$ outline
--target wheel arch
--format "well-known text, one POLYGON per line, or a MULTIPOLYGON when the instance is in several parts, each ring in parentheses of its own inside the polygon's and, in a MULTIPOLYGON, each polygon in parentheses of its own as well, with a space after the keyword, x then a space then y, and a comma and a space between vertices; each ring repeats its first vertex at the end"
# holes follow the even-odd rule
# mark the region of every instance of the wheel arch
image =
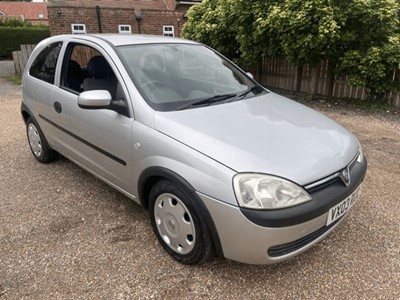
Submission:
MULTIPOLYGON (((30 119, 32 123, 33 123, 41 136, 41 141, 43 145, 42 146, 48 149, 43 151, 47 153, 46 158, 42 159, 35 158, 42 163, 48 163, 54 161, 57 157, 57 152, 54 150, 52 148, 49 144, 46 137, 40 127, 34 115, 30 109, 26 106, 24 102, 22 102, 21 105, 21 115, 23 119, 25 126, 27 126, 29 122, 30 119)), ((29 141, 29 136, 28 139, 29 141)))
POLYGON ((142 172, 139 178, 138 183, 138 189, 139 199, 142 206, 147 210, 149 209, 149 198, 150 192, 155 183, 159 181, 165 179, 182 186, 186 188, 192 195, 196 200, 200 208, 200 212, 206 223, 210 231, 215 251, 218 256, 224 257, 220 240, 219 235, 216 229, 214 222, 211 217, 211 216, 203 202, 198 196, 194 187, 181 176, 175 172, 166 168, 162 167, 149 167, 142 172))
POLYGON ((32 114, 24 103, 22 101, 21 106, 21 113, 24 123, 26 124, 29 117, 31 117, 33 120, 34 118, 32 114))
POLYGON ((138 182, 138 190, 140 202, 143 207, 147 210, 149 207, 149 197, 151 189, 157 181, 162 179, 166 179, 174 183, 182 185, 191 192, 195 192, 195 189, 182 177, 176 173, 166 168, 160 167, 149 167, 141 173, 138 182))

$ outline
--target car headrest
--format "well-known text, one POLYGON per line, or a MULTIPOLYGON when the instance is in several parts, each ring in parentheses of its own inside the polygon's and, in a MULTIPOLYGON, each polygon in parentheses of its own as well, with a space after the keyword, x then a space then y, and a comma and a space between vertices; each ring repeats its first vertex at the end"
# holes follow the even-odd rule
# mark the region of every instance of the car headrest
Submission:
POLYGON ((87 66, 87 70, 90 76, 97 79, 108 78, 110 78, 115 77, 113 72, 109 64, 103 56, 93 56, 89 61, 87 66))

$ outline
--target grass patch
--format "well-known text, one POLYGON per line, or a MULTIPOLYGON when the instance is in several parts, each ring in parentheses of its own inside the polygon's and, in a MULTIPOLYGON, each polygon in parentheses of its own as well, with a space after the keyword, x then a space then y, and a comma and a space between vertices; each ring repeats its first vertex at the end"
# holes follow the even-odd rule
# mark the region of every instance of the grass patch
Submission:
POLYGON ((16 85, 21 85, 21 76, 15 75, 13 76, 6 76, 4 77, 7 81, 12 83, 16 85))

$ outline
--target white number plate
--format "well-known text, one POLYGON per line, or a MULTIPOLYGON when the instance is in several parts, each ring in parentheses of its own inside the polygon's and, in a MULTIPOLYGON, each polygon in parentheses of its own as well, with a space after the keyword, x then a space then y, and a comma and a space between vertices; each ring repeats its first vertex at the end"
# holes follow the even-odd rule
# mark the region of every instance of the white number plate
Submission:
POLYGON ((326 225, 327 226, 334 222, 344 215, 345 214, 346 214, 354 204, 358 197, 360 189, 360 185, 352 194, 329 210, 326 225))

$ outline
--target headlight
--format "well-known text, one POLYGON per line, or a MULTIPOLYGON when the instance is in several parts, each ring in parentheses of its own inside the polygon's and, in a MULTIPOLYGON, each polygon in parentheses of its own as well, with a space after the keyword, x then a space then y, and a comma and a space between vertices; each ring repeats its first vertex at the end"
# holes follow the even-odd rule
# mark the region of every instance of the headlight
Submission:
POLYGON ((362 146, 361 145, 359 141, 358 142, 358 138, 357 140, 359 147, 359 153, 357 157, 357 161, 358 163, 362 163, 364 155, 363 154, 362 146))
POLYGON ((311 196, 301 187, 287 180, 277 177, 268 175, 247 173, 245 174, 237 174, 233 179, 233 183, 236 196, 239 206, 247 208, 258 209, 277 209, 291 207, 311 200, 311 196))

